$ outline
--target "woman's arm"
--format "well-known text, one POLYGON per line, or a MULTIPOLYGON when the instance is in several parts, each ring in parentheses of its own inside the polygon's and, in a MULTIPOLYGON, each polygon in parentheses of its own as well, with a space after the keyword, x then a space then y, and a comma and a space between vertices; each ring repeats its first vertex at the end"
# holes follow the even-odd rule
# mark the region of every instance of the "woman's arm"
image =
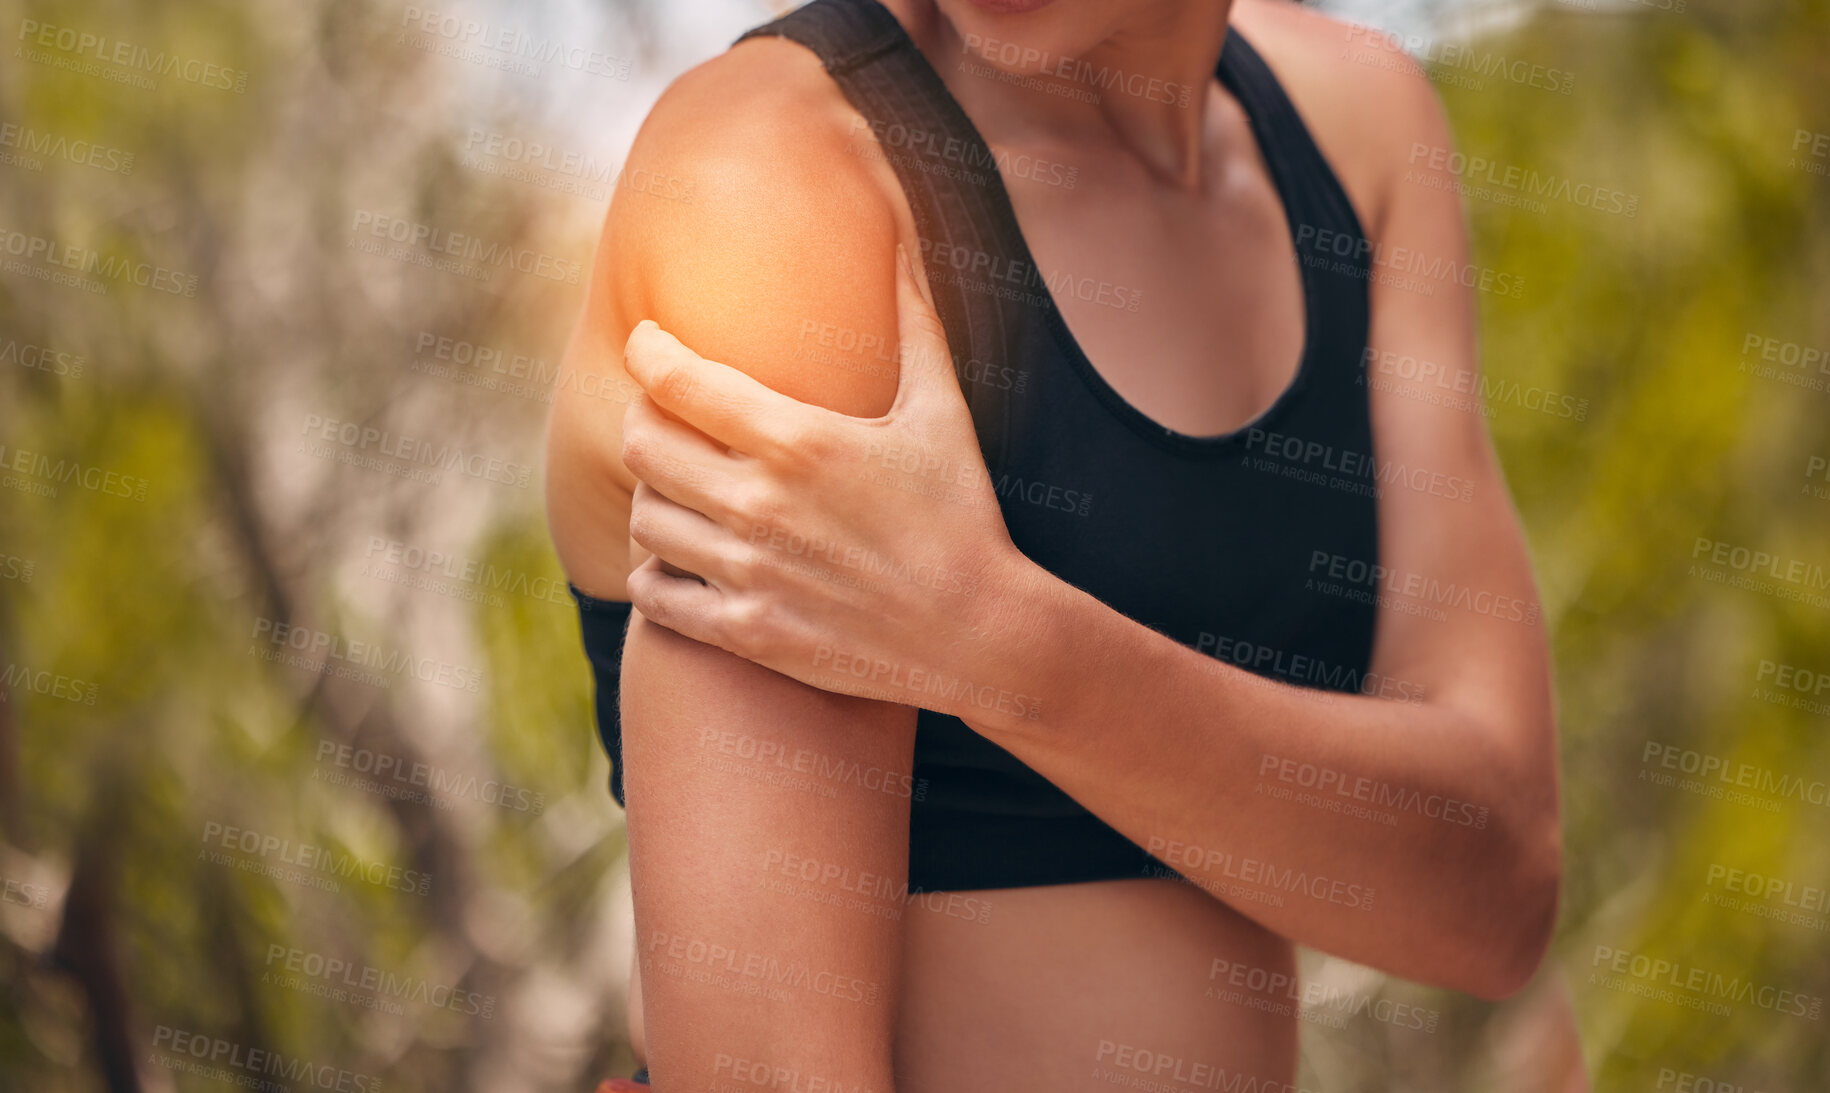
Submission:
MULTIPOLYGON (((911 779, 914 709, 825 693, 655 625, 638 614, 631 623, 621 672, 624 772, 648 1066, 661 1090, 764 1084, 771 1088, 892 1089, 889 1046, 897 997, 911 779)), ((893 354, 858 365, 816 353, 806 330, 840 328, 896 345, 892 266, 901 223, 871 165, 844 152, 845 106, 811 54, 792 44, 755 41, 683 77, 657 105, 632 149, 607 220, 585 321, 567 360, 620 377, 622 340, 636 320, 650 316, 719 349, 722 360, 797 398, 855 415, 882 413, 896 389, 893 354), (665 186, 634 188, 636 178, 668 180, 665 186)), ((620 410, 578 399, 555 413, 555 455, 571 464, 567 479, 615 480, 618 494, 597 506, 596 519, 627 522, 631 478, 621 463, 602 465, 621 445, 620 410)), ((625 527, 599 525, 577 565, 610 568, 625 527)), ((616 595, 622 580, 612 573, 588 591, 616 595)))
POLYGON ((1061 582, 1029 580, 1016 612, 1019 643, 988 642, 1004 687, 1041 697, 1043 721, 962 716, 1155 855, 1255 919, 1294 939, 1404 976, 1494 998, 1512 993, 1531 979, 1554 928, 1560 872, 1556 739, 1549 655, 1526 544, 1480 412, 1429 397, 1432 387, 1383 382, 1376 363, 1390 353, 1440 365, 1445 389, 1478 393, 1474 301, 1460 278, 1418 281, 1404 271, 1438 262, 1472 270, 1453 176, 1405 164, 1412 143, 1450 147, 1448 124, 1422 78, 1385 101, 1388 189, 1368 230, 1375 245, 1368 381, 1379 465, 1419 473, 1380 484, 1379 575, 1361 574, 1367 560, 1310 552, 1311 595, 1375 595, 1380 605, 1371 674, 1392 694, 1422 692, 1422 702, 1312 692, 1247 673, 1150 631, 1061 582), (1467 500, 1445 495, 1430 484, 1467 482, 1467 500))

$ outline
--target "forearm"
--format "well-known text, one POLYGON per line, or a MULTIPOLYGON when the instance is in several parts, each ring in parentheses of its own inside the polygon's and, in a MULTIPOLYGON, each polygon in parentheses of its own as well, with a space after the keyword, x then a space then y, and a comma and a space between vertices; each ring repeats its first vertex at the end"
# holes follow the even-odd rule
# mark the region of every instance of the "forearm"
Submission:
POLYGON ((823 693, 636 617, 632 622, 623 665, 623 723, 630 854, 649 1066, 659 1089, 702 1089, 758 1067, 832 1080, 834 1088, 891 1090, 890 1051, 901 958, 900 891, 906 875, 913 711, 823 693))
POLYGON ((1555 907, 1557 861, 1553 749, 1512 746, 1456 706, 1317 691, 1272 681, 1216 661, 1126 618, 1078 590, 1029 568, 1002 592, 1021 606, 999 610, 988 652, 1001 685, 1041 698, 1041 718, 965 719, 1183 875, 1255 920, 1295 940, 1415 979, 1485 994, 1504 993, 1533 963, 1555 907))

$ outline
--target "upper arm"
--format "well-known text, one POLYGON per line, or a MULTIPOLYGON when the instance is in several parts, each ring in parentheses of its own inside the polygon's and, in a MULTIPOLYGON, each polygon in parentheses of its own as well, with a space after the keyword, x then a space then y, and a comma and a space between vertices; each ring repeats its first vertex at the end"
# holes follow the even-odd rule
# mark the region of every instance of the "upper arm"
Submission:
POLYGON ((1348 24, 1282 0, 1243 0, 1234 15, 1266 52, 1343 182, 1373 246, 1368 350, 1361 367, 1369 390, 1379 491, 1379 563, 1385 571, 1372 667, 1380 677, 1407 682, 1486 733, 1512 771, 1539 774, 1547 790, 1554 789, 1554 747, 1549 658, 1525 539, 1487 430, 1481 400, 1475 291, 1511 293, 1522 285, 1510 271, 1487 271, 1472 263, 1456 177, 1448 168, 1453 135, 1428 76, 1401 54, 1380 53, 1377 66, 1356 62, 1349 47, 1358 35, 1348 24))
POLYGON ((1523 284, 1506 271, 1486 271, 1472 261, 1456 178, 1445 166, 1452 140, 1446 117, 1426 77, 1414 70, 1387 75, 1379 100, 1382 134, 1378 198, 1366 228, 1375 246, 1368 353, 1362 364, 1369 391, 1380 486, 1380 562, 1388 572, 1379 591, 1392 602, 1380 614, 1373 671, 1421 686, 1428 699, 1465 715, 1465 723, 1481 729, 1515 773, 1537 775, 1545 793, 1553 792, 1555 764, 1549 655, 1526 540, 1488 432, 1481 400, 1476 291, 1511 292, 1523 284), (1446 150, 1440 155, 1415 153, 1420 148, 1446 150))
MULTIPOLYGON (((662 1086, 704 1088, 741 1058, 854 1087, 887 1088, 901 946, 899 892, 906 876, 915 710, 818 691, 718 649, 683 638, 636 616, 622 668, 625 783, 649 1066, 662 1086), (866 875, 887 880, 892 898, 856 881, 866 875)), ((863 159, 843 154, 848 125, 843 101, 808 52, 782 42, 749 43, 682 79, 655 108, 626 166, 680 181, 673 197, 619 188, 607 227, 616 259, 601 271, 618 300, 619 331, 650 317, 703 357, 731 365, 794 397, 857 415, 881 415, 894 399, 895 364, 866 368, 817 352, 820 330, 834 327, 895 346, 894 252, 904 218, 863 159)))

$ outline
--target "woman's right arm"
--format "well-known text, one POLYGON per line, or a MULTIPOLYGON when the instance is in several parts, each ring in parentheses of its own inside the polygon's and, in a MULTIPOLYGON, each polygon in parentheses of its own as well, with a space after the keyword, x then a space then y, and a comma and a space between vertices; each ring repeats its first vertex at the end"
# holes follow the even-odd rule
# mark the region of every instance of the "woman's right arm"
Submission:
MULTIPOLYGON (((915 709, 823 693, 637 616, 632 620, 621 669, 624 776, 648 1066, 658 1091, 744 1086, 889 1090, 906 874, 915 709)), ((846 148, 853 116, 810 53, 785 42, 747 43, 680 79, 657 105, 631 150, 609 212, 581 327, 568 350, 567 368, 596 373, 597 383, 565 382, 555 408, 548 469, 555 538, 575 583, 600 596, 623 598, 622 577, 643 555, 626 540, 630 478, 619 457, 621 405, 577 393, 609 380, 628 390, 619 354, 631 326, 651 317, 706 358, 726 362, 797 398, 863 417, 885 413, 896 388, 895 246, 914 233, 886 170, 846 148), (851 357, 832 346, 841 338, 889 348, 851 357)), ((784 553, 783 564, 823 564, 784 553)))

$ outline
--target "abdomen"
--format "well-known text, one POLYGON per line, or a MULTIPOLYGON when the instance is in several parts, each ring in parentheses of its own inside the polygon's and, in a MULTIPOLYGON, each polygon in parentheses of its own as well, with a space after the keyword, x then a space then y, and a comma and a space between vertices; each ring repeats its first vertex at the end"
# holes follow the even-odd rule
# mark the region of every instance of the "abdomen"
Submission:
POLYGON ((895 1054, 899 1093, 1003 1093, 1011 1089, 1087 1090, 1152 1087, 1131 1081, 1150 1078, 1166 1088, 1278 1088, 1295 1077, 1297 1041, 1295 962, 1291 945, 1186 883, 1141 879, 915 896, 904 915, 904 980, 895 1054))

